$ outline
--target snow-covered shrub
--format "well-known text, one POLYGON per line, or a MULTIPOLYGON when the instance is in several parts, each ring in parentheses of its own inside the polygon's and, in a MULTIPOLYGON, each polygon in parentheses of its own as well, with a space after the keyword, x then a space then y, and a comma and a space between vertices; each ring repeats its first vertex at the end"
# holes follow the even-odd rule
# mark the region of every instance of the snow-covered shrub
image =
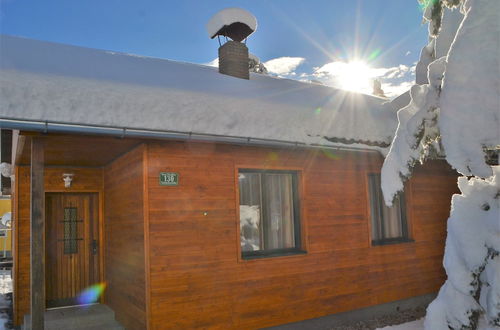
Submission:
POLYGON ((425 323, 427 329, 476 329, 479 315, 486 311, 485 316, 491 326, 500 326, 500 170, 500 166, 493 167, 495 175, 487 179, 460 177, 458 183, 461 193, 453 196, 451 212, 448 222, 448 232, 445 251, 444 264, 448 279, 441 289, 437 298, 429 307, 425 323))
POLYGON ((382 170, 382 187, 386 203, 390 205, 396 193, 403 189, 403 181, 409 177, 414 165, 438 154, 445 155, 447 162, 464 176, 457 181, 462 194, 453 196, 446 243, 444 265, 448 278, 435 301, 428 307, 425 327, 432 330, 451 329, 476 329, 479 317, 483 315, 491 327, 500 327, 500 167, 489 164, 486 160, 486 151, 500 148, 500 0, 427 0, 423 19, 430 22, 429 27, 430 42, 422 51, 416 70, 416 84, 410 89, 411 103, 398 111, 399 125, 382 170))
POLYGON ((251 72, 263 74, 268 74, 268 71, 264 64, 262 63, 258 57, 252 54, 249 54, 249 71, 251 72))

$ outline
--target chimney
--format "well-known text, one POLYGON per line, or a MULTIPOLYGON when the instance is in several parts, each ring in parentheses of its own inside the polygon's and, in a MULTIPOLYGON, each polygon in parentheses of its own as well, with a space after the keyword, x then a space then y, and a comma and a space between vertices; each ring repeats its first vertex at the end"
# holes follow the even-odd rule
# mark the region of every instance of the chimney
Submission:
POLYGON ((249 79, 249 54, 248 49, 245 44, 235 41, 231 40, 222 45, 218 50, 219 58, 219 71, 220 73, 244 79, 249 79))
POLYGON ((219 57, 219 71, 220 73, 243 79, 249 79, 249 52, 247 46, 241 42, 256 30, 257 24, 256 18, 252 14, 245 10, 240 8, 226 8, 215 14, 209 21, 206 26, 209 35, 212 39, 217 36, 220 46, 218 51, 219 57), (221 36, 225 39, 225 43, 221 45, 221 36))

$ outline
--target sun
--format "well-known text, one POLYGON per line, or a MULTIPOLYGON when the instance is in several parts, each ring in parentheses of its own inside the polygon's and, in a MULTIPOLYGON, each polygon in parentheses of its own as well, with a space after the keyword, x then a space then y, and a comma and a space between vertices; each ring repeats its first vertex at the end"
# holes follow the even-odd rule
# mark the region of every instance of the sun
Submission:
POLYGON ((337 77, 339 85, 343 89, 358 92, 362 92, 366 93, 371 91, 372 75, 371 69, 365 62, 361 61, 351 61, 344 64, 341 70, 339 70, 337 77))

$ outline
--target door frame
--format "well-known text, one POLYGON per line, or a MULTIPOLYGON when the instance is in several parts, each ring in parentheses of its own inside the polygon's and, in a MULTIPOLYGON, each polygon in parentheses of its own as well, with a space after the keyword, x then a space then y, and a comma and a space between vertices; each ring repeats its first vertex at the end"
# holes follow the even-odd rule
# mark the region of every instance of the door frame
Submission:
MULTIPOLYGON (((71 189, 45 189, 44 193, 46 198, 46 194, 55 193, 69 194, 88 193, 93 193, 97 194, 98 202, 98 220, 99 236, 98 240, 99 252, 99 282, 103 282, 105 278, 104 265, 105 248, 104 241, 104 213, 103 190, 99 190, 93 189, 87 190, 83 189, 75 190, 71 189)), ((101 295, 99 299, 99 303, 105 303, 105 295, 101 295)), ((44 240, 47 241, 46 231, 44 235, 44 240)), ((46 309, 56 309, 62 307, 48 308, 45 306, 46 309)))

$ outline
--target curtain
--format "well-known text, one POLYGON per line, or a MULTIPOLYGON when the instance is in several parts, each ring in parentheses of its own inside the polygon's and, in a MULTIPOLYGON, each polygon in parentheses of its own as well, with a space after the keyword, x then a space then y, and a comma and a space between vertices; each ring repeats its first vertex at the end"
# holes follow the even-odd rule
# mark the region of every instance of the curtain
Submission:
POLYGON ((295 244, 294 240, 293 205, 293 195, 292 174, 265 174, 265 178, 263 186, 264 193, 267 202, 264 207, 265 223, 265 239, 264 243, 266 249, 271 249, 292 248, 295 244))
POLYGON ((403 225, 405 220, 402 208, 401 201, 404 201, 404 196, 401 192, 396 198, 392 207, 386 207, 381 189, 380 174, 369 174, 369 181, 370 207, 372 230, 372 240, 380 240, 396 238, 401 238, 406 236, 405 230, 403 225))
POLYGON ((260 172, 254 173, 245 171, 239 173, 240 209, 240 235, 242 251, 270 250, 275 249, 293 248, 295 246, 294 223, 294 213, 293 174, 287 173, 266 173, 260 172))

